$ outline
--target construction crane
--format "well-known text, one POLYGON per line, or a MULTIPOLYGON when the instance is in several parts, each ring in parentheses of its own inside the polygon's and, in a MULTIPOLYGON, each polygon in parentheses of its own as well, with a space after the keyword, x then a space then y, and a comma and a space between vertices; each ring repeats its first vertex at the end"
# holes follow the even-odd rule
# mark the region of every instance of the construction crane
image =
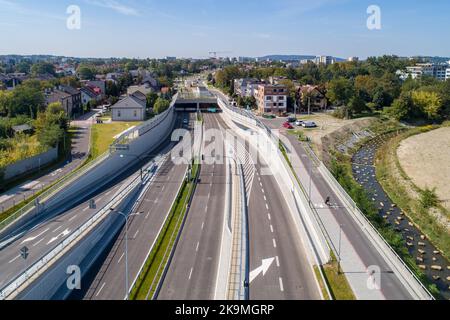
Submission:
POLYGON ((216 57, 220 54, 229 54, 233 52, 230 51, 211 51, 213 52, 209 52, 210 57, 216 59, 218 58, 216 57))

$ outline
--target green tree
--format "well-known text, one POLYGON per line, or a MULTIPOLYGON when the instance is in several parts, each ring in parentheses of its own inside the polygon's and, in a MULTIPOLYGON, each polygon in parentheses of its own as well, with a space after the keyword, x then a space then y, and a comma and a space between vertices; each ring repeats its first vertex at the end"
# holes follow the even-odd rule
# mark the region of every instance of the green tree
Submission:
POLYGON ((327 93, 326 95, 330 102, 338 106, 346 105, 354 94, 354 89, 352 84, 350 80, 341 77, 341 78, 334 79, 329 82, 327 86, 327 93))
POLYGON ((151 92, 146 96, 147 100, 147 108, 152 108, 155 104, 158 98, 158 96, 155 92, 151 92))
POLYGON ((80 65, 77 70, 77 73, 82 80, 90 80, 94 79, 95 75, 95 71, 92 67, 85 65, 80 65))
POLYGON ((412 91, 412 98, 414 105, 418 107, 427 117, 430 120, 435 120, 440 117, 440 113, 442 106, 442 100, 436 92, 418 91, 412 91))
POLYGON ((11 117, 22 114, 23 115, 28 115, 32 118, 35 118, 38 112, 43 109, 44 101, 44 96, 40 88, 35 86, 34 82, 29 82, 18 86, 14 89, 9 106, 8 115, 11 117))
POLYGON ((34 75, 44 74, 48 74, 55 75, 56 74, 54 65, 50 63, 46 62, 41 62, 34 64, 31 68, 31 73, 34 75))
POLYGON ((170 101, 162 98, 158 98, 155 103, 153 108, 153 112, 156 114, 158 114, 162 113, 167 110, 170 106, 170 101))
POLYGON ((391 106, 387 108, 384 110, 385 114, 397 120, 405 120, 410 118, 413 117, 414 108, 412 100, 410 93, 406 92, 407 93, 402 93, 400 97, 394 100, 394 101, 391 106))

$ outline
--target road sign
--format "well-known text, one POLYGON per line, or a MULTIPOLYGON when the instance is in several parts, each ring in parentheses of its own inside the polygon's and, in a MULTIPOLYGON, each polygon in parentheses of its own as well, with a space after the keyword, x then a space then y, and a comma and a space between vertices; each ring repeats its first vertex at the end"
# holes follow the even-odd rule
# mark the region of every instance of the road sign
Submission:
POLYGON ((20 252, 23 259, 26 260, 29 254, 29 250, 28 247, 24 246, 24 247, 20 249, 20 252))
POLYGON ((129 145, 122 145, 118 144, 120 145, 114 145, 113 147, 115 151, 127 151, 131 148, 130 147, 129 145))

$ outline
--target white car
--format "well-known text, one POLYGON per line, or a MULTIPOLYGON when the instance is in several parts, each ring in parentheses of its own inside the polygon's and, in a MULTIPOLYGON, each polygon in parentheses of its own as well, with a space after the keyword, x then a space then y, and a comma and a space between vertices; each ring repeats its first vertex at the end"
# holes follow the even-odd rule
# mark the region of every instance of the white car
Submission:
POLYGON ((306 121, 308 122, 305 122, 301 125, 305 128, 316 128, 317 126, 317 124, 316 123, 311 121, 306 121))

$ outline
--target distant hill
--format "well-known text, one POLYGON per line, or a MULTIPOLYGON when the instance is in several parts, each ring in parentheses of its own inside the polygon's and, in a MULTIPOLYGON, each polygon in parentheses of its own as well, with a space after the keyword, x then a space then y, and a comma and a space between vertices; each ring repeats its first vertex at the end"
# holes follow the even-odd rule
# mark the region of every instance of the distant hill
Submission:
POLYGON ((264 60, 283 61, 299 61, 305 59, 313 59, 317 56, 313 55, 268 55, 259 58, 260 60, 264 60))
MULTIPOLYGON (((306 60, 304 59, 310 60, 316 58, 316 55, 268 55, 266 56, 258 58, 261 60, 284 61, 295 61, 306 60)), ((339 62, 346 61, 346 59, 343 59, 338 57, 334 57, 338 63, 339 62)))

